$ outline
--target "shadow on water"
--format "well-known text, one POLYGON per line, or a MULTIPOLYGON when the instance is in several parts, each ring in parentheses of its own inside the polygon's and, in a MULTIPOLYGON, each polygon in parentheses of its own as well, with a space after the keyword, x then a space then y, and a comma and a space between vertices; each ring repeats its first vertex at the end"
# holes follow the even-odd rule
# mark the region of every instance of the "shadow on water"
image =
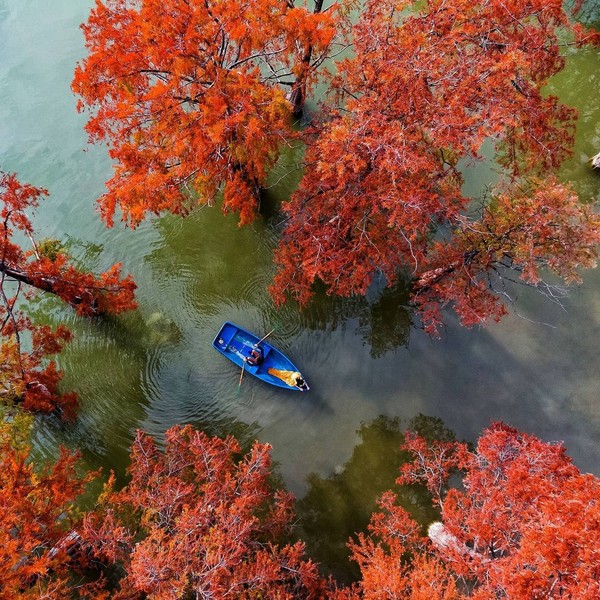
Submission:
POLYGON ((315 285, 315 296, 307 306, 301 309, 292 299, 273 313, 271 320, 284 328, 292 328, 298 330, 330 332, 355 326, 355 332, 361 339, 363 345, 368 347, 371 358, 378 358, 401 347, 408 346, 413 325, 413 312, 408 306, 408 289, 403 282, 391 288, 385 286, 377 279, 371 287, 369 294, 364 297, 354 296, 347 299, 328 295, 323 285, 315 285))
POLYGON ((108 315, 91 319, 79 317, 56 298, 44 296, 34 298, 27 311, 36 322, 55 326, 65 323, 73 332, 73 339, 56 358, 58 368, 67 366, 60 388, 65 391, 76 391, 79 398, 79 408, 76 420, 64 423, 56 416, 38 417, 34 435, 34 444, 39 458, 53 458, 58 444, 79 450, 87 467, 94 469, 108 465, 122 482, 129 459, 129 448, 134 435, 148 407, 148 400, 146 376, 148 356, 153 350, 177 343, 181 336, 175 324, 156 312, 145 320, 138 310, 117 316, 108 315))
POLYGON ((282 307, 274 306, 267 289, 272 281, 273 270, 272 258, 278 235, 274 228, 261 216, 249 227, 238 228, 236 215, 223 216, 218 207, 211 209, 199 209, 184 220, 167 216, 157 220, 155 227, 159 235, 153 249, 144 259, 152 271, 158 296, 161 289, 169 288, 169 294, 178 293, 184 298, 181 304, 181 322, 189 321, 189 311, 195 313, 198 320, 209 320, 216 315, 227 314, 241 305, 258 311, 262 329, 266 332, 275 327, 281 338, 288 338, 302 331, 333 331, 354 321, 358 324, 357 331, 364 343, 371 348, 371 355, 374 359, 408 344, 412 323, 412 313, 408 306, 409 289, 404 282, 390 288, 386 287, 382 277, 376 277, 366 297, 341 298, 328 295, 324 286, 315 285, 315 297, 303 310, 292 300, 282 307))
MULTIPOLYGON (((547 93, 559 96, 561 101, 568 106, 576 108, 578 114, 577 121, 577 133, 571 158, 564 163, 560 170, 560 177, 570 182, 578 193, 582 202, 600 200, 598 189, 599 172, 591 168, 590 159, 600 151, 600 105, 597 100, 600 93, 600 57, 596 48, 569 49, 565 54, 566 68, 552 78, 547 88, 547 93)), ((582 15, 586 24, 600 26, 600 4, 595 0, 590 0, 583 5, 582 15)))
POLYGON ((398 486, 395 482, 401 466, 410 460, 410 454, 400 449, 404 441, 404 430, 410 430, 422 436, 430 442, 435 440, 450 441, 455 439, 454 433, 437 418, 419 415, 408 421, 403 428, 400 418, 390 418, 382 415, 368 423, 362 423, 357 432, 360 439, 349 460, 330 477, 324 478, 313 473, 308 476, 308 492, 297 504, 297 511, 300 518, 298 537, 306 542, 307 554, 319 562, 323 571, 334 576, 339 581, 347 583, 359 579, 358 566, 349 560, 348 540, 358 532, 365 531, 382 493, 390 489, 397 494, 399 503, 424 527, 439 517, 432 505, 430 495, 424 486, 398 486))

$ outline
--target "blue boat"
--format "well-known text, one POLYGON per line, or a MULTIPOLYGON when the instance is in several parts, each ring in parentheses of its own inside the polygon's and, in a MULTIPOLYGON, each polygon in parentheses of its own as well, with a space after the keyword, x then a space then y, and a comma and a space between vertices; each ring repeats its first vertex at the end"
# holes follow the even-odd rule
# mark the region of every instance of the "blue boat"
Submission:
POLYGON ((308 391, 309 387, 293 362, 279 350, 268 343, 265 338, 260 338, 239 326, 229 322, 225 322, 212 342, 214 348, 246 372, 269 384, 289 390, 300 391, 308 391), (259 364, 250 364, 254 360, 253 351, 255 356, 259 354, 259 364), (249 358, 251 362, 246 362, 249 358))

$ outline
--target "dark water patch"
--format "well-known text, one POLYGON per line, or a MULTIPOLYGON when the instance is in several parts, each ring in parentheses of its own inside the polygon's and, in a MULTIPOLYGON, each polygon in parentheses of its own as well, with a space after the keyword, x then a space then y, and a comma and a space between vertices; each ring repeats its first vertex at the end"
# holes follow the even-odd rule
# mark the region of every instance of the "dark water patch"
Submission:
POLYGON ((308 492, 297 504, 300 520, 299 537, 306 542, 308 554, 319 562, 324 573, 333 575, 338 581, 349 583, 358 579, 360 574, 357 565, 349 559, 350 553, 347 544, 359 532, 365 532, 372 515, 377 508, 377 501, 385 491, 392 490, 397 494, 399 504, 408 511, 412 518, 425 527, 438 518, 439 514, 433 509, 430 495, 423 486, 400 486, 395 483, 402 465, 412 460, 410 454, 400 449, 404 441, 404 431, 408 429, 424 437, 428 442, 454 440, 455 436, 440 419, 419 415, 403 425, 399 419, 381 416, 361 426, 356 432, 360 441, 355 447, 349 460, 343 465, 337 465, 334 472, 326 478, 313 473, 308 476, 308 492))

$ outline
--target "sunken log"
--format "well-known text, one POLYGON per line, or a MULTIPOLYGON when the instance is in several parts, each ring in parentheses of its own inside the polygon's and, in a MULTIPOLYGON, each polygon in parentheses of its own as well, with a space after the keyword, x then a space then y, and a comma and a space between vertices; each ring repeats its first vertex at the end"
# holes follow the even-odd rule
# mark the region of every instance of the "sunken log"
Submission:
POLYGON ((593 168, 600 169, 600 153, 599 153, 592 157, 591 162, 593 168))

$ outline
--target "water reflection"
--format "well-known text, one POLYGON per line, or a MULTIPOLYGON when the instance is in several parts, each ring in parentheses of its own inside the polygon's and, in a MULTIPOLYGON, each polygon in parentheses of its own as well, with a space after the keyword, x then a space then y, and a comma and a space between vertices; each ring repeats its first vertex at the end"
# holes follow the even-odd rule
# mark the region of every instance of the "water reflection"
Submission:
POLYGON ((74 390, 78 393, 80 407, 76 421, 65 423, 53 416, 39 417, 34 431, 36 450, 40 458, 53 458, 59 444, 81 451, 86 466, 90 468, 107 467, 114 469, 119 477, 123 476, 128 460, 129 447, 135 431, 147 408, 147 394, 144 374, 147 362, 147 352, 150 347, 168 343, 163 335, 158 338, 151 328, 147 327, 137 311, 116 317, 104 316, 91 319, 77 317, 72 310, 53 297, 36 297, 27 311, 37 320, 55 326, 63 322, 73 331, 74 339, 57 358, 57 365, 66 371, 61 387, 66 391, 74 390))
POLYGON ((386 288, 381 291, 378 298, 375 302, 369 303, 367 308, 358 315, 359 326, 358 331, 365 343, 371 347, 371 356, 376 359, 400 347, 408 345, 411 329, 413 325, 412 311, 408 307, 408 301, 409 295, 408 288, 403 282, 391 288, 386 288))
POLYGON ((353 329, 367 347, 372 358, 377 358, 408 345, 413 324, 413 312, 408 306, 408 289, 403 282, 391 288, 384 287, 376 283, 371 293, 365 297, 341 298, 327 295, 324 289, 317 287, 315 297, 308 306, 301 311, 295 302, 291 301, 279 309, 278 314, 272 320, 281 325, 296 320, 296 329, 328 332, 333 332, 340 328, 353 329))
MULTIPOLYGON (((561 176, 573 183, 582 201, 600 200, 599 184, 600 174, 592 169, 590 163, 591 158, 600 151, 600 104, 598 100, 600 93, 600 55, 597 50, 588 48, 569 52, 566 56, 566 69, 554 77, 548 87, 548 93, 558 95, 565 104, 575 107, 578 111, 577 134, 572 158, 565 163, 561 170, 561 176)), ((596 4, 596 10, 600 19, 600 9, 596 4)))
POLYGON ((158 234, 151 252, 146 255, 145 261, 151 268, 156 285, 167 295, 181 295, 181 304, 170 306, 178 312, 172 318, 188 321, 190 311, 194 313, 197 321, 213 322, 212 317, 243 306, 259 311, 258 333, 276 329, 279 339, 288 340, 303 330, 322 331, 333 331, 354 321, 358 324, 356 331, 370 350, 371 357, 377 358, 408 344, 412 324, 411 311, 408 307, 408 289, 404 282, 388 289, 380 277, 376 279, 366 297, 339 298, 327 295, 323 286, 317 286, 314 300, 303 311, 292 301, 282 307, 274 307, 267 290, 273 275, 272 256, 278 238, 274 224, 259 217, 251 227, 237 228, 237 217, 232 215, 224 217, 218 208, 198 210, 185 219, 166 216, 156 221, 155 228, 158 234))
POLYGON ((440 517, 432 506, 430 495, 424 486, 399 486, 395 484, 401 465, 410 460, 410 455, 400 449, 404 441, 404 429, 414 431, 430 442, 435 440, 450 441, 455 439, 454 433, 444 425, 440 419, 419 414, 408 422, 403 429, 401 419, 380 416, 366 424, 362 423, 357 432, 360 439, 348 461, 329 477, 325 478, 313 473, 308 476, 308 492, 298 503, 297 508, 300 519, 299 537, 306 542, 308 554, 320 563, 323 570, 340 581, 348 582, 358 579, 359 573, 357 565, 349 560, 348 541, 355 533, 366 530, 371 516, 376 507, 376 500, 385 490, 393 490, 398 496, 399 502, 412 516, 415 520, 425 526, 440 517))

